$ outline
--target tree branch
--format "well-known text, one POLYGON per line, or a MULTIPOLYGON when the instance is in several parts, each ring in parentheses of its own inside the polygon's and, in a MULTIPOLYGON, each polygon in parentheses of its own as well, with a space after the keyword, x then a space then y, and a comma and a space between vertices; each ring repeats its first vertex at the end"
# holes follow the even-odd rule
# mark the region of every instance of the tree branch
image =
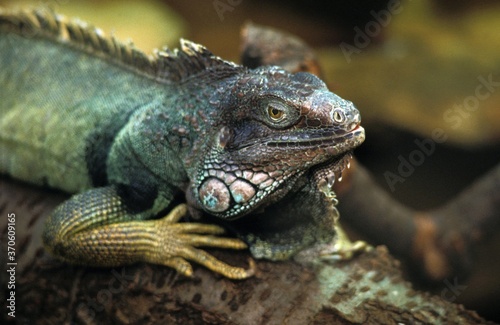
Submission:
MULTIPOLYGON (((179 276, 171 269, 156 265, 140 264, 114 269, 94 269, 63 264, 49 257, 42 247, 40 234, 45 217, 67 196, 5 179, 0 182, 0 209, 3 216, 14 212, 16 216, 16 321, 41 324, 80 323, 88 324, 109 323, 171 323, 194 324, 204 323, 233 324, 288 323, 292 324, 321 323, 385 323, 410 322, 484 324, 485 320, 474 313, 439 297, 416 291, 402 278, 398 264, 382 246, 347 262, 320 262, 307 266, 291 262, 257 261, 257 277, 242 281, 228 280, 201 267, 195 267, 195 279, 187 279, 179 276)), ((221 251, 210 251, 233 265, 245 265, 248 253, 221 251)), ((7 234, 7 218, 1 218, 2 238, 7 234)), ((2 259, 6 256, 6 241, 2 240, 2 259)), ((2 276, 1 287, 6 288, 6 278, 2 276)), ((4 311, 2 318, 8 318, 4 311)))

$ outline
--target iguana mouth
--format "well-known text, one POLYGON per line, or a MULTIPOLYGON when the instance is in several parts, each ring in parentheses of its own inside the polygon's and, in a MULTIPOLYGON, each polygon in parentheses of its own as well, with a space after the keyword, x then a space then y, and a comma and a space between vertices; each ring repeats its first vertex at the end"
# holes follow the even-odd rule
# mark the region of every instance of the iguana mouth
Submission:
POLYGON ((322 134, 317 136, 303 135, 285 135, 280 137, 279 139, 275 139, 266 143, 268 146, 279 147, 288 147, 296 145, 302 148, 313 147, 317 147, 319 146, 324 147, 328 146, 329 147, 333 145, 346 143, 347 144, 354 142, 354 146, 361 144, 364 140, 364 130, 358 123, 354 128, 349 131, 330 131, 322 132, 322 134))
POLYGON ((350 161, 353 157, 352 153, 351 151, 341 155, 337 156, 331 159, 324 163, 320 164, 316 166, 312 169, 312 178, 318 189, 324 193, 328 197, 333 199, 335 204, 338 202, 335 198, 335 194, 332 189, 335 181, 342 181, 343 173, 346 168, 350 168, 350 161))
POLYGON ((332 189, 335 181, 342 181, 343 172, 346 168, 350 168, 350 161, 353 157, 352 154, 352 150, 364 141, 364 129, 358 124, 350 131, 344 134, 340 143, 344 145, 344 148, 338 147, 339 153, 326 161, 315 166, 311 169, 312 173, 312 177, 318 189, 321 191, 336 204, 335 194, 332 189))

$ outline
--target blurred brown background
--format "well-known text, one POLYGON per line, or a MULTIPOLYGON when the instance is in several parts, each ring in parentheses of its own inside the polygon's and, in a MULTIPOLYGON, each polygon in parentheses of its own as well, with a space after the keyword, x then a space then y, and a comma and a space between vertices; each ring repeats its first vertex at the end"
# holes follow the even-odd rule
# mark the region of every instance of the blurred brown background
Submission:
MULTIPOLYGON (((353 101, 361 111, 367 133, 366 143, 355 153, 360 161, 369 168, 382 187, 403 203, 422 211, 443 204, 500 161, 500 1, 486 0, 449 0, 389 1, 385 0, 327 1, 280 0, 268 1, 233 0, 105 1, 45 0, 41 1, 0 1, 2 6, 48 6, 65 15, 80 18, 123 40, 132 39, 137 46, 148 53, 154 48, 166 45, 176 47, 180 36, 198 42, 223 58, 238 61, 240 27, 248 21, 279 28, 299 36, 315 49, 323 66, 327 83, 338 95, 353 101), (435 148, 404 182, 389 185, 384 174, 388 171, 396 174, 401 157, 407 160, 418 147, 414 140, 432 139, 434 130, 441 130, 447 136, 444 143, 437 143, 435 148)), ((482 249, 482 262, 471 279, 458 282, 467 286, 455 299, 489 319, 500 321, 496 311, 500 297, 500 282, 498 278, 500 242, 497 238, 482 249)), ((430 288, 439 295, 448 286, 445 282, 430 288)))

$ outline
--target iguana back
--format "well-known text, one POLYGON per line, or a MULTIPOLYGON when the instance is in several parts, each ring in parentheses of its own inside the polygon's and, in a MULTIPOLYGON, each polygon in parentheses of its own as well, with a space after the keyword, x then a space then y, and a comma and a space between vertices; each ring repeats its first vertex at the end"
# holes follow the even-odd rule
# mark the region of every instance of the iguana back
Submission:
POLYGON ((132 72, 119 62, 107 59, 105 53, 99 53, 82 41, 79 47, 76 42, 64 44, 64 34, 69 29, 60 22, 55 31, 28 30, 18 30, 4 19, 0 24, 0 152, 0 172, 9 174, 17 178, 37 184, 45 184, 72 192, 92 187, 88 165, 91 160, 94 169, 104 168, 107 152, 114 137, 133 112, 154 100, 162 100, 162 94, 169 93, 169 84, 155 82, 151 77, 132 72), (91 148, 101 148, 99 153, 91 148))

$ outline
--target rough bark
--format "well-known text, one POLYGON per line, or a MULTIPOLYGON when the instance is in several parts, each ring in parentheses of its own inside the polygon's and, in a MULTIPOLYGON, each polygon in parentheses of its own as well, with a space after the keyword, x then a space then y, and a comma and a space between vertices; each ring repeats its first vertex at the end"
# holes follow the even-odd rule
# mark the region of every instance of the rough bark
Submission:
MULTIPOLYGON (((2 266, 7 264, 7 215, 15 212, 15 262, 17 262, 15 280, 15 319, 18 323, 57 324, 97 324, 101 323, 136 324, 174 323, 183 324, 211 323, 216 324, 317 324, 334 323, 338 324, 365 323, 443 323, 482 324, 487 323, 476 314, 437 296, 413 290, 410 284, 403 279, 397 263, 382 245, 347 262, 319 262, 314 265, 305 266, 292 262, 257 261, 258 272, 255 277, 244 281, 234 281, 223 278, 201 267, 195 267, 195 277, 191 279, 180 277, 173 270, 160 266, 141 264, 115 269, 94 269, 63 264, 51 258, 43 249, 40 236, 44 219, 58 203, 68 197, 64 194, 30 186, 3 178, 0 182, 0 204, 2 239, 2 266)), ((241 252, 211 251, 220 258, 234 265, 245 265, 249 255, 241 252)), ((1 285, 4 290, 4 297, 8 297, 11 290, 6 290, 9 279, 3 271, 1 285)), ((5 307, 1 318, 13 321, 7 314, 5 307)))
POLYGON ((476 257, 475 252, 478 246, 499 232, 500 224, 499 217, 500 199, 500 164, 472 184, 459 195, 440 207, 429 211, 416 211, 403 205, 392 198, 371 178, 369 173, 361 164, 353 163, 353 167, 346 176, 346 181, 335 189, 341 203, 339 207, 343 222, 354 228, 372 243, 386 245, 393 254, 416 266, 416 273, 420 273, 432 281, 439 281, 451 276, 467 276, 473 269, 476 257))

